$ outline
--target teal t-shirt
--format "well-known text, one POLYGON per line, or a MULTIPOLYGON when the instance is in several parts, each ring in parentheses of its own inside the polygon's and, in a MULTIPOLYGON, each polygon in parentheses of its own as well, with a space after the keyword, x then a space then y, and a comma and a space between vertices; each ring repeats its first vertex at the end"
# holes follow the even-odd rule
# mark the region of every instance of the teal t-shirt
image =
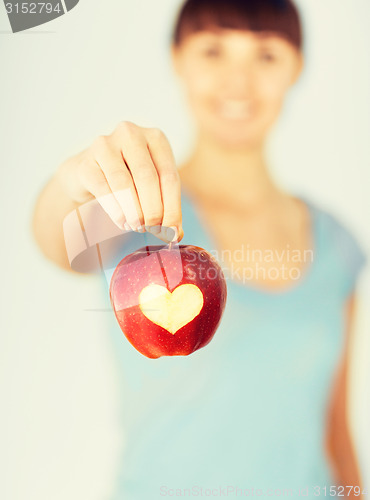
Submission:
MULTIPOLYGON (((113 500, 152 500, 164 498, 273 496, 284 490, 287 496, 317 498, 318 489, 335 485, 324 449, 326 416, 334 375, 344 346, 345 332, 344 303, 354 289, 357 277, 365 261, 365 256, 351 233, 330 214, 303 198, 310 211, 315 256, 301 279, 282 292, 268 292, 233 279, 227 279, 228 296, 224 316, 212 341, 205 347, 186 357, 179 356, 150 359, 139 353, 125 338, 112 314, 109 319, 111 336, 120 374, 121 420, 125 436, 120 472, 113 500)), ((182 202, 184 237, 180 244, 192 244, 213 252, 213 244, 190 198, 183 192, 182 202)), ((152 235, 134 233, 123 249, 120 258, 145 245, 162 243, 152 235)), ((108 290, 105 286, 105 299, 109 302, 108 290)))

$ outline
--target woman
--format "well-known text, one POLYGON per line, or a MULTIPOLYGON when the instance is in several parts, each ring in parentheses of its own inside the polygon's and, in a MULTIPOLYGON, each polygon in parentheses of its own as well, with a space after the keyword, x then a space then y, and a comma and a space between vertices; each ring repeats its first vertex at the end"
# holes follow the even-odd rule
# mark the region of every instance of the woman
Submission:
POLYGON ((175 69, 184 86, 197 127, 197 142, 186 163, 177 171, 169 143, 162 132, 124 121, 108 136, 97 138, 89 148, 63 163, 39 197, 34 216, 34 234, 45 255, 69 270, 62 228, 65 215, 95 198, 118 227, 136 231, 123 239, 120 257, 149 242, 174 238, 184 244, 195 244, 217 254, 228 277, 228 302, 222 323, 210 345, 186 357, 146 359, 123 339, 115 325, 114 339, 122 377, 122 420, 127 436, 116 498, 151 499, 166 496, 281 495, 316 497, 337 494, 356 497, 362 480, 347 424, 347 400, 348 349, 354 308, 356 279, 365 259, 353 236, 335 218, 307 200, 283 191, 273 180, 266 164, 264 148, 270 127, 276 122, 287 93, 299 77, 303 66, 301 26, 297 10, 290 0, 187 0, 175 25, 172 52, 175 69))

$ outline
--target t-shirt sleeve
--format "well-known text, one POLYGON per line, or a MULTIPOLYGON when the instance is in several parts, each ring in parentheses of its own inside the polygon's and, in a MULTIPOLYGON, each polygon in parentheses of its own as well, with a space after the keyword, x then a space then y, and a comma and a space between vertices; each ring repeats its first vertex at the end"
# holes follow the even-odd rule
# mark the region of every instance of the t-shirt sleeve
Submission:
POLYGON ((341 273, 343 282, 341 287, 346 297, 354 291, 359 276, 367 261, 367 257, 364 250, 353 233, 341 222, 333 216, 330 216, 330 227, 329 231, 334 251, 337 256, 339 265, 341 268, 341 273))

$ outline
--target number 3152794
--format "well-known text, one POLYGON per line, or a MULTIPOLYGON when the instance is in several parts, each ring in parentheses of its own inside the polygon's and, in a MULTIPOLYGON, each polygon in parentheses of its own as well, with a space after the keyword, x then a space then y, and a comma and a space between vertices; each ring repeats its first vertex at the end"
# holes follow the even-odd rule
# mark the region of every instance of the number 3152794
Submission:
POLYGON ((6 3, 6 10, 8 14, 17 14, 24 13, 22 14, 43 13, 51 14, 53 12, 61 13, 62 11, 61 6, 59 2, 54 6, 50 3, 44 3, 40 2, 36 3, 22 2, 17 3, 6 3))
POLYGON ((317 496, 355 496, 366 495, 367 493, 365 490, 360 488, 360 486, 334 486, 326 487, 314 486, 314 495, 317 496))

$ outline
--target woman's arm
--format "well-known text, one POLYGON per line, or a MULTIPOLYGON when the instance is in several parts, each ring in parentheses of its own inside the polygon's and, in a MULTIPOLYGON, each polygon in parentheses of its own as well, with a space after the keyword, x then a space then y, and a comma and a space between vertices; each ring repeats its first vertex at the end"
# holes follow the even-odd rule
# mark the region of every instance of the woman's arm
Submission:
POLYGON ((353 491, 347 496, 349 491, 348 486, 362 486, 359 468, 355 453, 349 426, 349 419, 348 410, 349 406, 348 387, 349 361, 353 334, 353 327, 355 315, 355 296, 353 293, 348 300, 346 306, 347 327, 345 347, 338 370, 329 407, 328 420, 327 437, 326 444, 330 459, 333 467, 337 485, 345 487, 343 494, 349 498, 355 498, 353 491))
MULTIPOLYGON (((80 204, 69 195, 64 188, 62 172, 62 167, 55 174, 44 187, 40 193, 34 208, 32 223, 32 229, 35 240, 45 257, 52 261, 65 270, 72 271, 70 266, 64 240, 63 225, 64 218, 71 212, 77 208, 80 204)), ((75 160, 78 161, 78 155, 75 160)))

